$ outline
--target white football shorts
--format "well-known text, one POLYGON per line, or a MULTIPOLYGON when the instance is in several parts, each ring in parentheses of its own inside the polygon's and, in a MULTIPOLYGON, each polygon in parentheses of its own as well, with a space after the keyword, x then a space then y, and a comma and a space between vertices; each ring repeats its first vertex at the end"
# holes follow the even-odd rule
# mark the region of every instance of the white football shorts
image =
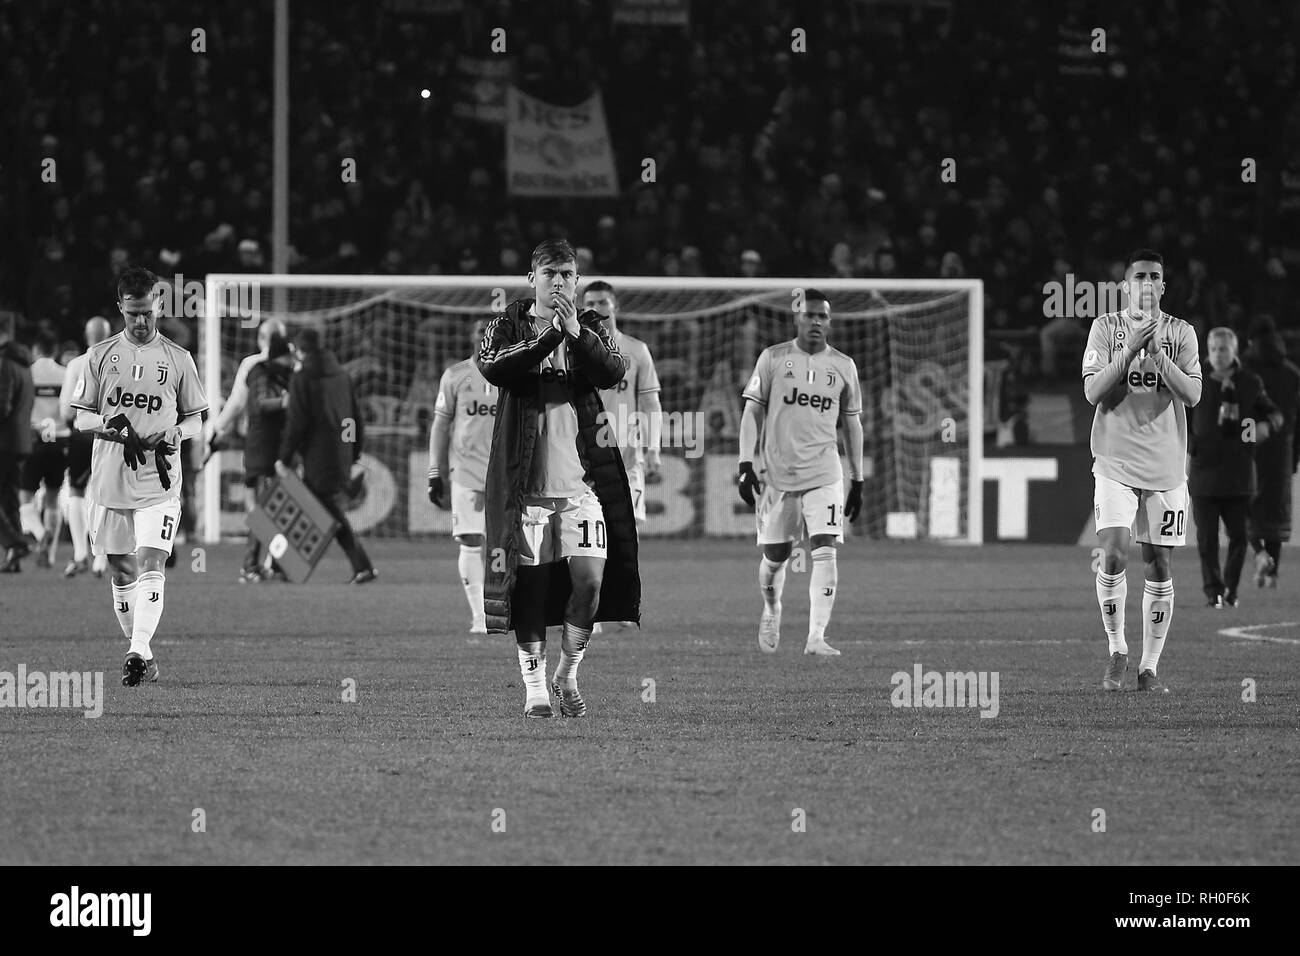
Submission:
POLYGON ((802 492, 783 492, 768 484, 757 502, 756 513, 759 545, 788 543, 819 535, 833 535, 839 543, 843 541, 843 505, 846 498, 842 479, 826 485, 802 492))
POLYGON ((1105 476, 1095 475, 1094 512, 1097 531, 1114 527, 1131 528, 1137 542, 1165 546, 1184 546, 1189 497, 1186 483, 1167 491, 1152 491, 1137 489, 1105 476))
POLYGON ((572 557, 607 558, 607 537, 600 501, 592 490, 587 489, 581 496, 567 498, 549 498, 525 497, 521 520, 521 533, 519 541, 519 566, 533 567, 557 562, 572 557))
POLYGON ((109 508, 87 498, 88 514, 88 532, 92 553, 97 556, 134 554, 139 547, 148 547, 171 553, 174 536, 179 524, 181 503, 178 497, 142 508, 132 509, 109 508))
POLYGON ((645 482, 645 476, 644 465, 627 469, 627 477, 633 506, 634 518, 638 525, 644 525, 646 521, 645 482))
POLYGON ((452 536, 457 537, 464 535, 485 535, 485 492, 472 490, 453 481, 451 485, 452 536))

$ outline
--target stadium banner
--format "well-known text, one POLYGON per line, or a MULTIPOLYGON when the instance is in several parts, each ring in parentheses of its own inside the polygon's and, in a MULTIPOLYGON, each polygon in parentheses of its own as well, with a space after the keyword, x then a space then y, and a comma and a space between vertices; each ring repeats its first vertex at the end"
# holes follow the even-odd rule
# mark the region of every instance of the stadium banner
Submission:
POLYGON ((985 443, 983 466, 984 495, 983 500, 984 538, 985 542, 1077 543, 1084 532, 1094 537, 1092 456, 1088 445, 999 447, 992 441, 985 443))
POLYGON ((458 80, 457 85, 457 98, 452 107, 455 116, 504 126, 506 119, 506 94, 513 76, 513 61, 504 57, 489 58, 460 56, 457 61, 458 80))
POLYGON ((689 26, 689 0, 613 0, 612 23, 618 25, 689 26))
POLYGON ((506 99, 506 164, 509 193, 514 196, 570 197, 575 198, 613 197, 619 195, 613 153, 606 122, 601 93, 597 92, 581 104, 565 107, 550 104, 509 86, 506 99))

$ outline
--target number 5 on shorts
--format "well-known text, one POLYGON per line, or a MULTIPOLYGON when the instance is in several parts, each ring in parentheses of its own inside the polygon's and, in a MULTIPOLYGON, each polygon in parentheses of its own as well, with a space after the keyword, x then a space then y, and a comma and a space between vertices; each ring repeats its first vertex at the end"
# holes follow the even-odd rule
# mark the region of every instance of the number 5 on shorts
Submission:
POLYGON ((170 515, 163 515, 163 526, 161 536, 162 540, 172 540, 174 525, 174 518, 170 515))

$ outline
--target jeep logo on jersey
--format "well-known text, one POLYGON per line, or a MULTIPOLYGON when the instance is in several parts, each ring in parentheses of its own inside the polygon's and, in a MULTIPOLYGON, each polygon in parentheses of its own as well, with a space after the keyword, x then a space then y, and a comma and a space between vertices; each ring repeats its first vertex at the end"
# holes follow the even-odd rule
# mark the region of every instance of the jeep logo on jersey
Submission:
POLYGON ((166 383, 168 372, 166 365, 159 364, 157 368, 157 384, 161 385, 166 383))
POLYGON ((1128 382, 1132 388, 1154 388, 1158 391, 1167 388, 1162 376, 1150 370, 1144 373, 1134 370, 1129 373, 1128 382))
POLYGON ((490 405, 484 403, 472 402, 466 408, 467 415, 488 415, 495 416, 496 412, 496 404, 490 405))
POLYGON ((163 402, 160 396, 138 393, 124 392, 119 385, 106 399, 106 403, 111 406, 120 406, 126 408, 139 408, 151 413, 161 410, 163 402))
POLYGON ((834 403, 834 399, 828 396, 812 395, 800 392, 796 387, 792 392, 783 399, 785 404, 807 406, 822 411, 830 410, 834 403))
POLYGON ((615 390, 621 393, 628 389, 629 385, 626 379, 619 382, 615 388, 615 390))
POLYGON ((142 380, 144 370, 142 365, 136 364, 131 365, 131 376, 133 380, 138 381, 142 380))

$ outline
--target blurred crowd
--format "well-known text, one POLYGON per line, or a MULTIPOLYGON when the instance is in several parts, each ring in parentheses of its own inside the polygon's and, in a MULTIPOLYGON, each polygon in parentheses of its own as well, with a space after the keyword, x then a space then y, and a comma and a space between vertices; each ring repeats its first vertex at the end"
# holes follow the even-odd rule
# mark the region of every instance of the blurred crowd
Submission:
MULTIPOLYGON (((376 0, 375 4, 291 4, 290 267, 294 272, 491 274, 525 272, 529 249, 544 237, 565 233, 582 249, 582 272, 595 275, 983 278, 989 333, 1031 342, 1045 324, 1044 283, 1112 279, 1127 250, 1143 244, 1164 250, 1169 275, 1166 307, 1204 329, 1271 313, 1282 330, 1299 328, 1300 256, 1300 5, 1247 0, 1231 4, 1121 3, 777 3, 770 0, 691 1, 689 27, 615 25, 609 0, 558 5, 444 0, 376 0), (611 199, 516 199, 506 194, 502 127, 456 114, 463 92, 461 57, 489 57, 492 30, 502 26, 517 85, 552 102, 571 104, 602 90, 622 193, 611 199), (343 160, 356 160, 357 182, 341 182, 343 160), (640 181, 644 158, 656 160, 656 182, 640 181), (791 49, 794 30, 802 30, 807 52, 791 49)), ((0 48, 21 51, 0 63, 5 142, 0 143, 0 306, 71 337, 91 313, 113 317, 113 278, 128 262, 199 280, 206 273, 270 270, 272 3, 215 2, 181 8, 154 0, 83 0, 73 12, 52 0, 0 0, 0 48), (53 182, 39 178, 46 158, 57 163, 53 182)))

